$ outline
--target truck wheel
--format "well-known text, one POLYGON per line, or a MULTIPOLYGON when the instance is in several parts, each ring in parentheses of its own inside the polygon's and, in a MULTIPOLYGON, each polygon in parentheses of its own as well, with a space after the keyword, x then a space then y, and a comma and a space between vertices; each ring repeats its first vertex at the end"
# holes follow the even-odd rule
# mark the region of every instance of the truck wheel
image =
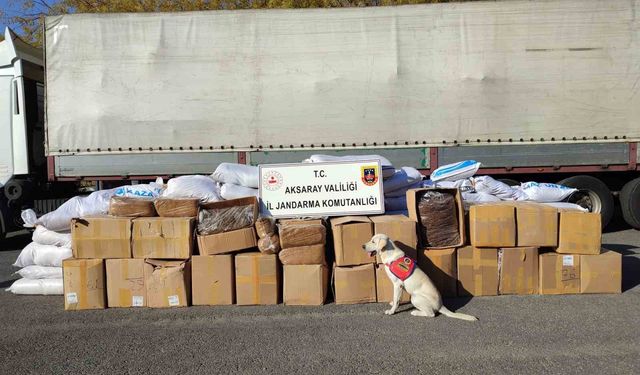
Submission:
POLYGON ((626 183, 620 192, 619 198, 620 200, 621 208, 624 220, 632 227, 636 229, 640 229, 640 178, 637 178, 626 183))
POLYGON ((521 185, 520 182, 517 181, 512 179, 504 178, 506 179, 498 179, 498 181, 502 182, 512 187, 515 186, 519 186, 521 185))
POLYGON ((612 194, 606 185, 600 180, 594 177, 586 175, 580 175, 561 180, 558 184, 578 189, 578 191, 570 196, 568 201, 579 205, 587 209, 591 212, 601 213, 603 229, 611 221, 614 211, 614 202, 612 194))

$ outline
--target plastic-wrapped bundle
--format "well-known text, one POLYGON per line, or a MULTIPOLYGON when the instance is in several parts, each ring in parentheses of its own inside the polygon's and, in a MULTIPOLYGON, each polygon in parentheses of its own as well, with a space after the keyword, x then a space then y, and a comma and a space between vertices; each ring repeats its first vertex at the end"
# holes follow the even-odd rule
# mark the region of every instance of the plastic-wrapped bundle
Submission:
POLYGON ((423 237, 429 247, 438 247, 457 246, 460 242, 460 237, 455 196, 449 193, 434 191, 426 191, 419 201, 418 207, 421 223, 423 227, 423 237))
POLYGON ((280 243, 279 236, 273 232, 272 234, 262 237, 258 242, 258 248, 262 253, 267 254, 277 254, 280 250, 280 243))
POLYGON ((326 264, 325 255, 325 245, 310 245, 312 246, 291 247, 293 248, 283 249, 279 252, 278 257, 283 265, 303 265, 326 264))
POLYGON ((37 225, 35 230, 32 236, 32 241, 42 245, 48 245, 64 247, 71 248, 71 233, 61 233, 50 230, 41 225, 37 225))
POLYGON ((265 237, 276 232, 276 225, 274 217, 264 217, 264 216, 257 219, 255 225, 256 231, 259 238, 265 237))
POLYGON ((226 208, 201 209, 199 213, 198 232, 201 235, 208 235, 231 231, 253 226, 255 221, 254 214, 254 205, 245 205, 243 206, 234 206, 226 208))
POLYGON ((63 278, 53 279, 31 279, 23 278, 14 282, 6 291, 8 291, 18 295, 63 295, 63 278))
POLYGON ((281 248, 284 249, 295 247, 315 245, 324 245, 326 241, 326 229, 324 225, 318 224, 311 224, 307 225, 301 224, 295 225, 281 225, 279 229, 281 248))
POLYGON ((214 173, 211 176, 212 179, 221 183, 228 184, 232 184, 252 188, 259 188, 259 169, 258 167, 241 164, 231 163, 221 163, 216 169, 214 173))
POLYGON ((149 199, 114 196, 110 200, 109 209, 108 213, 113 216, 128 217, 152 217, 156 216, 156 212, 153 201, 149 199))
POLYGON ((154 206, 159 216, 164 217, 197 217, 198 215, 199 199, 195 198, 174 199, 168 198, 159 198, 154 201, 154 206))

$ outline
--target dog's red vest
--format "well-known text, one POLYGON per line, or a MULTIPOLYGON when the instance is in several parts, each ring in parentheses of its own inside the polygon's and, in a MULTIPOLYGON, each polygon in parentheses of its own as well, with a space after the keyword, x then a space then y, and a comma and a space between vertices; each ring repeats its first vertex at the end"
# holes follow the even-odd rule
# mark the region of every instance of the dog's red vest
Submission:
POLYGON ((394 275, 402 281, 404 281, 411 276, 414 271, 416 267, 416 262, 412 259, 406 256, 404 256, 388 264, 385 264, 389 269, 393 275, 394 275))

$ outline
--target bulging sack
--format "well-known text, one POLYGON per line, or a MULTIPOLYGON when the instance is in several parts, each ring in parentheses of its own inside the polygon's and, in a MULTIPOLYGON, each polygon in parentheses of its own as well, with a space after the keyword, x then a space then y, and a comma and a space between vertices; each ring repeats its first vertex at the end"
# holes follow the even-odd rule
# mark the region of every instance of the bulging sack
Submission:
POLYGON ((422 175, 417 169, 410 167, 403 167, 400 169, 395 171, 394 175, 384 181, 383 187, 385 194, 396 190, 406 188, 417 182, 422 180, 422 175))
POLYGON ((259 186, 259 168, 254 166, 232 163, 221 163, 216 169, 214 173, 211 176, 212 179, 218 182, 226 184, 232 184, 257 189, 259 186))
POLYGON ((385 197, 384 201, 385 203, 385 211, 402 211, 407 210, 407 205, 406 194, 405 196, 395 197, 385 197))
POLYGON ((577 191, 577 189, 557 184, 549 183, 526 182, 521 185, 520 189, 526 196, 529 200, 542 203, 551 202, 559 202, 567 198, 572 194, 577 191))
POLYGON ((22 268, 27 266, 34 265, 54 267, 62 267, 62 261, 72 257, 72 251, 70 248, 47 245, 43 245, 33 242, 31 242, 22 250, 13 266, 22 268))
POLYGON ((22 212, 21 216, 25 224, 25 227, 32 227, 36 225, 41 225, 50 230, 58 232, 66 231, 70 231, 70 222, 73 218, 96 215, 103 215, 108 213, 109 201, 114 194, 115 189, 95 191, 87 196, 77 196, 70 199, 57 209, 34 220, 36 216, 35 212, 29 209, 22 212))
POLYGON ((30 265, 32 266, 27 266, 16 272, 18 274, 23 278, 28 279, 62 279, 63 276, 62 267, 50 267, 46 266, 30 265))
POLYGON ((256 189, 228 183, 224 183, 220 189, 220 193, 223 199, 228 200, 241 198, 248 197, 252 196, 259 197, 259 191, 260 190, 256 189))
POLYGON ((59 233, 48 229, 41 225, 37 225, 35 230, 32 236, 32 241, 42 245, 48 245, 71 248, 71 233, 59 233))
POLYGON ((527 196, 519 189, 514 188, 500 181, 498 181, 489 176, 481 176, 473 178, 473 185, 477 193, 483 193, 492 195, 504 200, 527 200, 527 196))
POLYGON ((197 175, 187 175, 173 178, 168 181, 166 189, 163 192, 161 196, 165 198, 173 198, 177 199, 184 198, 198 198, 202 203, 219 201, 221 200, 219 188, 216 182, 207 176, 197 175))
POLYGON ((162 178, 158 178, 155 182, 152 182, 148 184, 144 184, 130 185, 122 186, 115 189, 114 195, 118 197, 147 198, 154 198, 159 197, 163 189, 163 182, 162 178))
POLYGON ((5 290, 17 295, 63 295, 63 278, 51 279, 31 279, 23 278, 18 280, 17 280, 8 288, 5 290))
POLYGON ((435 182, 440 181, 454 181, 471 177, 477 172, 481 165, 482 164, 473 160, 467 160, 461 162, 445 165, 438 168, 431 174, 430 179, 435 182))

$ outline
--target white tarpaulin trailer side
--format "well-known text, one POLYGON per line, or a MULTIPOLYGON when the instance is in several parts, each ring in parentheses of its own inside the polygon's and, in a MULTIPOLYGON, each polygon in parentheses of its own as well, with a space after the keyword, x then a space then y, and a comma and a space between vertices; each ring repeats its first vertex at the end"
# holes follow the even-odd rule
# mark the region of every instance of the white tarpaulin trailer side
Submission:
POLYGON ((627 140, 640 140, 640 55, 639 0, 568 0, 560 1, 512 1, 390 7, 132 14, 86 14, 51 17, 46 19, 47 137, 49 155, 114 150, 144 150, 234 147, 237 151, 260 146, 342 145, 424 141, 433 144, 482 140, 561 139, 625 136, 627 140))

